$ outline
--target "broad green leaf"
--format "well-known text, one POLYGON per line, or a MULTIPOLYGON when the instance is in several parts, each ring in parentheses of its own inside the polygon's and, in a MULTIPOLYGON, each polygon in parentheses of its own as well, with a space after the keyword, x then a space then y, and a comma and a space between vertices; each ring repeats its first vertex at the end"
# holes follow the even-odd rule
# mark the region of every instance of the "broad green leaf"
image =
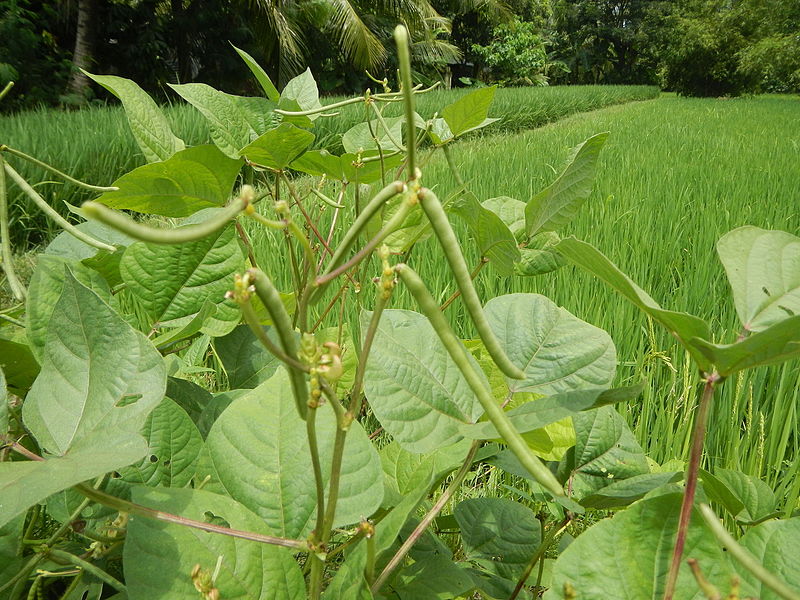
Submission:
POLYGON ((4 370, 7 388, 12 392, 23 397, 32 385, 40 370, 39 364, 33 353, 29 342, 26 336, 26 330, 10 324, 0 324, 0 369, 4 370))
MULTIPOLYGON (((485 571, 472 568, 467 570, 477 588, 482 594, 481 598, 485 598, 491 600, 504 600, 511 597, 514 592, 517 582, 506 579, 485 571)), ((516 597, 521 600, 532 600, 533 597, 530 592, 523 588, 516 597)))
POLYGON ((250 54, 245 51, 233 46, 236 51, 240 56, 256 78, 266 95, 268 99, 276 103, 280 100, 280 94, 265 71, 255 60, 250 54))
MULTIPOLYGON (((73 260, 82 261, 104 252, 93 247, 76 238, 70 232, 62 231, 48 244, 43 253, 73 260)), ((126 247, 136 240, 120 232, 97 221, 92 220, 76 224, 76 228, 102 242, 122 248, 126 247)))
POLYGON ((438 556, 417 561, 402 569, 392 582, 391 588, 393 596, 405 600, 441 600, 457 598, 462 598, 476 586, 467 570, 456 565, 450 558, 438 556))
POLYGON ((544 232, 535 236, 528 242, 528 246, 520 249, 521 259, 515 266, 515 273, 522 276, 535 276, 549 273, 565 265, 566 261, 553 247, 560 242, 560 237, 554 232, 544 232))
POLYGON ((514 264, 520 260, 520 252, 513 234, 497 214, 481 205, 473 194, 467 192, 456 198, 450 205, 450 210, 464 221, 475 241, 479 253, 488 259, 500 275, 512 275, 514 271, 514 264))
MULTIPOLYGON (((800 571, 797 567, 796 559, 800 554, 800 518, 767 521, 749 529, 739 541, 741 545, 748 550, 765 569, 795 591, 800 591, 800 571)), ((753 596, 765 600, 777 600, 781 597, 771 590, 746 569, 740 567, 739 571, 743 580, 751 586, 753 596)))
MULTIPOLYGON (((582 411, 589 410, 610 404, 629 400, 639 395, 643 385, 607 390, 597 388, 589 389, 572 390, 529 401, 507 412, 507 415, 520 433, 525 433, 539 429, 582 411)), ((500 437, 491 421, 479 423, 462 426, 461 430, 464 436, 471 439, 496 439, 500 437)))
POLYGON ((701 475, 704 489, 709 499, 722 505, 737 521, 749 525, 763 521, 776 515, 776 497, 771 488, 764 481, 736 470, 717 469, 713 475, 707 472, 703 471, 701 475))
POLYGON ((235 159, 239 157, 239 149, 248 144, 262 132, 256 130, 252 127, 249 116, 242 109, 237 97, 222 92, 202 83, 189 83, 185 84, 167 84, 178 94, 195 107, 208 121, 211 138, 217 148, 228 157, 235 159))
MULTIPOLYGON (((663 597, 678 523, 682 495, 673 493, 641 501, 611 518, 602 520, 581 534, 559 556, 554 565, 552 585, 544 596, 545 600, 569 598, 564 590, 567 584, 578 593, 579 598, 659 600, 663 597)), ((728 558, 706 527, 700 514, 695 512, 689 524, 684 556, 698 561, 706 578, 721 591, 730 589, 731 577, 735 574, 728 558)), ((680 567, 674 598, 684 600, 701 600, 705 597, 684 560, 680 567)))
POLYGON ((485 305, 485 312, 489 324, 512 362, 525 372, 525 380, 506 379, 511 392, 526 391, 546 395, 577 389, 605 387, 612 381, 616 367, 616 354, 614 344, 606 332, 581 320, 543 296, 536 294, 511 294, 494 298, 485 305))
POLYGON ((169 398, 165 398, 150 414, 141 432, 148 442, 149 454, 138 463, 119 470, 124 482, 145 484, 151 487, 159 486, 170 487, 185 487, 192 479, 198 456, 203 445, 203 441, 197 428, 184 410, 169 398))
POLYGON ((475 498, 462 501, 455 507, 454 514, 460 527, 466 558, 487 570, 504 578, 519 579, 541 542, 540 524, 532 510, 512 500, 497 498, 475 498))
POLYGON ((462 440, 454 444, 439 448, 427 454, 417 454, 406 451, 394 440, 379 451, 387 492, 384 501, 384 506, 394 506, 407 494, 421 487, 429 487, 450 472, 461 466, 468 452, 470 445, 469 440, 462 440))
MULTIPOLYGON (((323 594, 323 600, 371 600, 373 597, 369 590, 364 574, 367 556, 366 543, 362 538, 351 551, 323 594)), ((428 486, 420 486, 419 488, 409 491, 396 506, 389 511, 381 520, 376 529, 374 540, 374 548, 376 564, 380 564, 382 556, 389 553, 405 524, 420 504, 428 494, 428 486)))
POLYGON ((134 137, 145 158, 149 162, 163 161, 185 148, 184 142, 174 135, 166 118, 149 95, 145 92, 134 82, 124 78, 113 76, 94 75, 85 71, 86 75, 105 88, 121 100, 134 137))
MULTIPOLYGON (((383 312, 367 362, 364 388, 371 407, 381 424, 405 450, 418 453, 430 452, 439 447, 455 443, 461 438, 460 426, 465 423, 473 423, 484 413, 479 401, 439 340, 428 320, 421 314, 410 311, 391 309, 383 312)), ((366 331, 371 312, 362 314, 362 331, 366 331)), ((480 372, 477 362, 470 356, 475 369, 480 372)), ((484 385, 489 385, 484 376, 484 385)))
POLYGON ((4 526, 31 506, 62 490, 112 471, 117 470, 137 461, 147 453, 146 442, 138 435, 127 435, 114 432, 109 438, 98 435, 82 444, 71 449, 65 455, 49 458, 44 461, 17 461, 0 463, 0 527, 4 526))
POLYGON ((75 278, 95 292, 105 303, 111 303, 112 297, 111 292, 106 282, 98 273, 78 262, 48 255, 40 255, 37 261, 37 266, 31 279, 26 307, 26 329, 31 349, 40 363, 51 316, 64 287, 66 267, 75 278))
POLYGON ((691 342, 693 337, 709 340, 711 336, 708 324, 701 319, 687 313, 675 312, 662 309, 656 301, 629 278, 614 264, 594 247, 571 236, 557 244, 555 248, 564 257, 595 276, 604 281, 645 313, 668 329, 671 334, 676 337, 689 352, 701 370, 708 371, 711 367, 711 361, 691 342))
MULTIPOLYGON (((291 537, 305 537, 314 526, 316 494, 305 422, 298 416, 286 373, 281 369, 274 377, 248 394, 238 398, 219 416, 207 438, 207 446, 219 477, 229 495, 255 512, 279 535, 291 537)), ((360 424, 354 421, 346 439, 339 494, 334 526, 351 524, 373 513, 380 505, 383 495, 380 459, 360 424)), ((324 484, 327 489, 336 423, 335 414, 328 403, 318 409, 316 428, 324 484)))
POLYGON ((781 363, 795 357, 800 356, 800 314, 776 323, 768 328, 753 334, 734 344, 714 344, 703 339, 696 338, 691 340, 690 347, 699 352, 715 365, 720 375, 727 376, 742 370, 759 366, 781 363))
MULTIPOLYGON (((22 548, 21 542, 23 535, 23 528, 25 523, 25 519, 24 515, 20 515, 4 525, 0 527, 0 586, 4 585, 14 577, 22 566, 23 560, 20 555, 22 548)), ((0 598, 5 598, 4 593, 0 593, 0 598)), ((2 467, 0 467, 0 472, 2 472, 2 467)))
POLYGON ((581 499, 581 506, 601 510, 607 510, 626 506, 642 498, 651 491, 666 484, 679 481, 683 476, 683 472, 661 472, 659 473, 645 473, 615 482, 599 490, 595 493, 581 499))
POLYGON ((749 331, 762 331, 792 316, 800 315, 800 238, 787 232, 766 230, 746 225, 727 233, 717 242, 717 251, 726 271, 732 290, 737 313, 745 329, 749 331))
POLYGON ((594 181, 596 168, 600 152, 609 133, 602 133, 591 137, 575 149, 571 161, 554 183, 528 201, 525 211, 526 232, 531 237, 543 231, 553 231, 562 227, 572 220, 581 206, 590 197, 594 181))
MULTIPOLYGON (((301 112, 321 107, 317 85, 309 67, 304 72, 290 80, 286 85, 281 95, 281 105, 286 101, 295 101, 301 112)), ((312 121, 319 117, 319 113, 307 117, 312 121)))
POLYGON ((571 490, 574 497, 579 500, 617 481, 648 473, 649 469, 644 453, 624 419, 612 406, 606 406, 596 410, 580 413, 573 416, 573 422, 576 433, 576 445, 568 451, 559 466, 559 479, 566 482, 565 487, 571 490))
POLYGON ((495 213, 509 229, 514 237, 518 238, 524 233, 525 225, 525 203, 517 199, 505 196, 486 199, 481 203, 483 207, 495 213))
POLYGON ((234 301, 225 299, 225 293, 232 288, 234 274, 243 271, 245 266, 245 256, 233 227, 229 226, 212 235, 196 241, 173 245, 165 245, 137 242, 126 249, 120 267, 122 276, 130 291, 138 300, 154 327, 182 327, 188 323, 200 312, 208 300, 216 306, 216 311, 201 331, 216 336, 224 335, 233 329, 240 319, 240 310, 234 301))
MULTIPOLYGON (((266 350, 247 325, 239 325, 228 334, 214 340, 214 347, 224 367, 228 380, 230 389, 249 388, 254 388, 271 378, 282 363, 266 350)), ((264 328, 268 336, 278 343, 277 336, 272 328, 264 328)))
MULTIPOLYGON (((134 516, 129 522, 123 560, 128 597, 132 600, 151 600, 155 598, 168 598, 172 600, 196 600, 201 596, 194 586, 190 574, 197 563, 209 575, 213 574, 219 561, 220 566, 214 585, 225 600, 302 600, 306 598, 304 581, 299 567, 288 549, 134 516)), ((242 505, 227 497, 193 489, 154 489, 136 486, 133 491, 133 501, 158 510, 261 534, 277 535, 266 527, 263 521, 242 505)))
POLYGON ((212 402, 213 396, 209 391, 193 382, 170 375, 167 379, 167 384, 165 396, 173 401, 187 413, 192 421, 196 424, 207 405, 212 402))
POLYGON ((315 137, 312 133, 288 123, 283 123, 279 126, 265 133, 239 151, 240 155, 261 166, 279 170, 283 169, 300 156, 313 142, 315 137))
POLYGON ((229 405, 236 399, 246 394, 250 390, 244 389, 238 389, 224 392, 219 392, 212 395, 210 400, 201 413, 197 421, 198 428, 203 438, 206 438, 216 420, 229 405))
POLYGON ((111 432, 123 438, 138 434, 150 411, 161 401, 165 391, 166 374, 163 360, 144 335, 134 330, 107 304, 68 272, 48 326, 43 353, 42 369, 24 403, 22 414, 25 425, 43 449, 52 454, 65 454, 70 447, 94 436, 111 432))
POLYGON ((156 348, 162 349, 171 345, 178 341, 190 338, 200 332, 216 311, 216 307, 213 302, 206 300, 199 312, 187 323, 182 327, 167 331, 158 336, 151 341, 156 348))
POLYGON ((454 138, 453 134, 444 118, 437 118, 432 120, 432 125, 428 134, 434 144, 438 146, 448 142, 454 138))
POLYGON ((96 200, 112 208, 133 210, 142 213, 174 217, 185 217, 205 208, 224 206, 230 196, 234 182, 242 165, 241 161, 228 158, 213 145, 202 145, 183 150, 164 162, 142 166, 122 176, 114 184, 119 190, 105 193, 96 200))
POLYGON ((466 95, 442 109, 442 115, 453 136, 456 137, 483 126, 488 117, 488 111, 496 91, 496 86, 491 86, 478 89, 466 95))
POLYGON ((388 128, 388 132, 380 122, 376 120, 366 121, 358 123, 343 134, 342 145, 346 153, 358 154, 368 150, 375 150, 379 148, 385 152, 394 152, 402 149, 402 128, 404 121, 403 117, 387 118, 383 119, 388 128))

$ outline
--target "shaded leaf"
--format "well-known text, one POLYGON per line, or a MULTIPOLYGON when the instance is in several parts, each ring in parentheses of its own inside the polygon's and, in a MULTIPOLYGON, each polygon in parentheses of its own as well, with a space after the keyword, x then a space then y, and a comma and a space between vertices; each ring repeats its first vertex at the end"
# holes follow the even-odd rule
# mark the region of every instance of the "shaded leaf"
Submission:
POLYGON ((442 600, 462 597, 473 589, 476 585, 467 570, 456 565, 449 557, 432 557, 417 561, 402 569, 394 579, 391 587, 393 595, 404 600, 442 600))
MULTIPOLYGON (((278 359, 268 352, 247 325, 239 325, 227 334, 214 340, 214 346, 226 372, 230 389, 247 388, 254 388, 274 375, 281 363, 278 359)), ((264 328, 268 335, 279 346, 277 336, 272 328, 264 328)))
POLYGON ((261 166, 279 170, 283 169, 300 156, 313 142, 315 137, 312 133, 288 123, 283 123, 276 128, 268 131, 240 150, 240 155, 261 166))
MULTIPOLYGON (((765 569, 795 591, 800 591, 800 569, 797 568, 796 557, 800 555, 800 518, 785 519, 769 521, 747 530, 739 541, 742 546, 748 550, 765 569)), ((752 596, 765 600, 777 600, 781 597, 766 586, 749 571, 742 568, 740 572, 743 580, 752 587, 752 596)))
POLYGON ((379 148, 385 152, 394 152, 402 149, 402 128, 404 121, 404 117, 387 118, 383 119, 388 128, 388 132, 380 122, 376 120, 358 123, 343 134, 342 145, 346 153, 356 154, 368 150, 375 150, 379 148))
POLYGON ((513 234, 497 214, 481 205, 472 193, 467 192, 460 195, 450 204, 449 210, 464 221, 475 241, 479 254, 487 258, 500 275, 512 275, 514 271, 514 264, 520 260, 520 252, 513 234))
POLYGON ((525 225, 525 203, 517 199, 505 196, 490 198, 481 203, 483 207, 495 213, 509 229, 515 238, 519 238, 524 233, 525 225))
POLYGON ((624 507, 642 498, 651 491, 666 484, 679 481, 683 476, 683 472, 662 472, 658 473, 645 473, 615 482, 601 489, 595 493, 581 499, 581 505, 587 508, 605 510, 624 507))

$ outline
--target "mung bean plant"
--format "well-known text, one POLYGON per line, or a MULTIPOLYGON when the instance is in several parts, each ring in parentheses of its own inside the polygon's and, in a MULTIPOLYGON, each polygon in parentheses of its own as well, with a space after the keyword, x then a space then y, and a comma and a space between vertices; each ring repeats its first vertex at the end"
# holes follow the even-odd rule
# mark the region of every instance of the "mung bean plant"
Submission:
POLYGON ((236 49, 262 88, 263 97, 238 97, 195 83, 170 86, 207 119, 213 144, 186 147, 150 97, 129 79, 88 74, 121 100, 146 163, 105 188, 85 184, 15 148, 0 146, 0 216, 3 269, 18 306, 2 313, 3 324, 18 333, 2 347, 0 422, 0 599, 171 599, 564 598, 799 598, 800 572, 790 560, 800 543, 796 488, 782 513, 770 487, 737 471, 706 472, 701 468, 705 425, 715 392, 731 374, 800 356, 800 239, 789 233, 746 227, 729 232, 717 244, 743 327, 736 340, 716 340, 705 321, 662 307, 594 247, 559 233, 588 199, 606 133, 597 133, 575 149, 555 182, 527 201, 504 197, 479 199, 449 152, 462 136, 491 125, 492 87, 476 89, 427 119, 415 112, 415 97, 428 91, 412 83, 407 31, 398 26, 399 91, 376 79, 377 92, 323 106, 308 70, 278 91, 251 55, 236 49), (610 336, 538 294, 505 294, 483 302, 472 282, 487 263, 499 278, 542 276, 571 263, 597 275, 683 343, 696 364, 698 400, 687 471, 665 470, 650 462, 613 404, 636 401, 642 386, 613 387, 617 356, 610 336), (38 257, 29 287, 15 275, 9 238, 6 188, 15 184, 65 230, 38 257), (83 221, 75 225, 60 217, 11 164, 27 160, 98 195, 73 211, 83 221), (343 134, 341 156, 314 148, 314 123, 351 104, 363 107, 365 119, 343 134), (414 266, 414 247, 422 242, 436 244, 457 291, 445 300, 434 297, 414 266), (424 168, 435 153, 443 153, 459 188, 440 199, 424 168), (503 497, 464 492, 487 471, 507 473, 503 497), (458 339, 445 310, 460 301, 477 336, 458 339), (477 266, 467 265, 451 220, 459 220, 482 258, 477 266), (391 308, 399 293, 413 299, 418 311, 391 308), (266 247, 276 259, 260 266, 255 247, 266 247), (392 103, 402 103, 403 117, 383 115, 392 103))

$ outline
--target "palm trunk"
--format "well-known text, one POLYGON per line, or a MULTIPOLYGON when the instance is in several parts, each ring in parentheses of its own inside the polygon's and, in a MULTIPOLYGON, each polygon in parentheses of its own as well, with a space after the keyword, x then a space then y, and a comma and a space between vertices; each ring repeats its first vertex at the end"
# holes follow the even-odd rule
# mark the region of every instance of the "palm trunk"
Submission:
POLYGON ((93 35, 92 22, 92 17, 94 10, 94 0, 79 0, 75 44, 72 61, 74 66, 74 70, 68 86, 69 93, 84 98, 90 81, 79 69, 89 69, 92 58, 92 39, 93 35))

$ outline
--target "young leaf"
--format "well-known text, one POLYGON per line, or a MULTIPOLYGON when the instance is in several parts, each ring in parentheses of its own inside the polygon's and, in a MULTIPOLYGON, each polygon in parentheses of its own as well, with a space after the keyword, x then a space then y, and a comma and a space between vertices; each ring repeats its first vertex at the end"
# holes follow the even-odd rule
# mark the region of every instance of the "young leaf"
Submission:
MULTIPOLYGON (((314 526, 316 495, 305 423, 297 413, 285 370, 281 370, 274 377, 251 392, 235 400, 218 418, 207 437, 207 446, 221 482, 231 496, 259 515, 276 534, 294 538, 306 536, 314 526)), ((383 495, 380 459, 360 424, 354 421, 347 436, 341 473, 340 489, 334 527, 357 522, 362 516, 368 516, 380 506, 383 495)), ((316 427, 324 484, 327 489, 336 420, 332 407, 326 404, 317 409, 316 427)))
POLYGON ((102 433, 112 432, 122 438, 138 435, 149 413, 162 399, 167 381, 163 360, 144 335, 134 330, 108 305, 91 290, 83 285, 68 271, 65 277, 62 290, 51 316, 46 334, 41 371, 23 405, 23 422, 43 449, 52 454, 64 454, 75 444, 102 433))
POLYGON ((64 288, 67 268, 77 280, 91 289, 105 302, 109 304, 112 302, 112 295, 107 283, 98 273, 78 262, 44 254, 38 257, 36 269, 31 279, 26 308, 26 329, 31 350, 36 357, 41 362, 50 319, 64 288))
POLYGON ((442 116, 454 138, 494 122, 497 119, 487 120, 489 108, 496 92, 496 85, 477 89, 445 107, 442 111, 442 116))
MULTIPOLYGON (((325 175, 329 179, 345 182, 353 182, 357 181, 362 184, 370 184, 381 180, 382 171, 389 172, 400 164, 402 158, 400 154, 384 157, 382 164, 380 160, 371 160, 367 162, 359 162, 359 156, 352 154, 334 155, 323 149, 306 152, 290 164, 291 168, 306 173, 317 176, 325 175)), ((373 158, 379 154, 375 151, 368 151, 361 155, 361 159, 373 158)))
POLYGON ((527 247, 520 249, 521 259, 515 266, 515 273, 522 276, 536 276, 551 272, 565 265, 566 261, 554 248, 560 241, 560 237, 554 232, 542 232, 529 240, 527 247))
POLYGON ((726 271, 732 289, 737 315, 747 331, 762 331, 790 317, 800 314, 800 238, 784 231, 770 231, 746 225, 724 235, 717 243, 717 251, 726 271))
POLYGON ((112 471, 117 470, 141 459, 148 451, 144 439, 138 434, 113 433, 110 438, 104 437, 102 432, 69 450, 66 454, 41 461, 13 461, 0 463, 0 527, 5 525, 33 505, 62 490, 112 471))
POLYGON ((173 245, 163 245, 138 242, 129 247, 124 253, 120 267, 122 276, 130 291, 139 301, 153 326, 181 327, 190 322, 203 308, 207 300, 215 303, 216 311, 200 331, 217 336, 223 335, 234 329, 240 318, 240 311, 234 301, 225 299, 225 293, 232 287, 233 275, 244 270, 245 256, 236 236, 234 228, 229 226, 210 236, 193 242, 173 245))
POLYGON ((524 232, 525 224, 525 203, 517 199, 505 196, 490 198, 481 203, 483 207, 495 213, 507 226, 515 238, 519 238, 524 232))
MULTIPOLYGON (((214 347, 222 363, 227 376, 230 389, 249 388, 255 388, 272 377, 280 365, 280 361, 267 351, 247 325, 239 325, 228 334, 214 340, 214 347)), ((264 328, 268 336, 279 346, 279 341, 272 328, 264 328)))
POLYGON ((590 244, 570 237, 557 244, 555 248, 561 255, 608 284, 648 315, 668 329, 689 352, 702 371, 709 371, 712 363, 701 350, 692 343, 693 338, 708 340, 711 336, 708 324, 698 317, 685 313, 669 311, 661 308, 659 304, 620 270, 617 266, 590 244))
MULTIPOLYGON (((441 446, 452 444, 461 438, 460 425, 474 422, 484 413, 480 403, 436 335, 429 321, 421 314, 410 311, 391 309, 383 312, 367 363, 364 390, 370 405, 381 424, 405 450, 419 453, 430 452, 441 446)), ((371 313, 363 313, 362 318, 362 332, 366 329, 371 313)), ((478 372, 481 368, 470 358, 478 372)))
MULTIPOLYGON (((559 556, 554 565, 552 584, 544 596, 545 600, 565 599, 570 597, 566 590, 567 584, 584 598, 631 598, 656 600, 662 598, 670 565, 682 494, 668 494, 641 501, 611 518, 602 520, 577 537, 559 556)), ((730 588, 731 578, 735 573, 727 557, 705 525, 700 515, 696 513, 690 521, 684 555, 696 559, 708 581, 722 591, 730 588)), ((706 597, 700 589, 687 564, 682 562, 674 597, 683 600, 700 600, 706 597)))
POLYGON ((594 182, 596 168, 600 152, 609 133, 602 133, 591 137, 575 149, 572 160, 558 178, 551 185, 528 201, 525 211, 526 233, 531 237, 542 231, 553 231, 563 226, 573 219, 579 208, 590 196, 594 182))
POLYGON ((741 523, 751 525, 776 516, 776 498, 774 493, 766 483, 757 478, 738 471, 725 469, 717 469, 713 475, 707 472, 702 472, 701 477, 705 491, 709 499, 720 504, 741 523))
POLYGON ((235 96, 229 95, 203 83, 189 83, 187 84, 168 84, 171 88, 199 111, 208 121, 211 138, 215 145, 227 156, 233 159, 239 158, 238 150, 246 145, 260 133, 254 130, 247 115, 243 111, 235 96))
POLYGON ((483 207, 471 193, 464 193, 457 197, 449 206, 449 210, 464 220, 471 234, 474 238, 480 255, 490 259, 491 263, 500 275, 512 275, 514 271, 514 264, 520 260, 520 252, 513 234, 499 216, 492 211, 483 207))
MULTIPOLYGON (((219 567, 213 586, 219 590, 219 597, 228 600, 302 600, 306 598, 304 581, 299 567, 288 549, 252 541, 240 539, 140 517, 130 519, 123 557, 127 593, 130 600, 150 600, 154 598, 168 598, 172 600, 196 600, 200 595, 194 585, 191 575, 194 566, 199 564, 202 570, 210 575, 219 567)), ((195 489, 153 489, 136 486, 133 491, 133 501, 155 509, 202 521, 225 524, 231 528, 269 535, 277 535, 266 527, 263 521, 242 505, 227 497, 195 489)))
POLYGON ((404 117, 385 118, 384 121, 388 127, 388 133, 379 121, 360 122, 345 132, 342 138, 342 145, 346 152, 355 154, 362 153, 367 150, 375 150, 379 148, 385 152, 394 152, 402 149, 397 145, 402 143, 402 128, 404 121, 404 117), (379 138, 376 143, 375 137, 379 138))
POLYGON ((246 157, 250 161, 262 166, 278 170, 283 169, 300 156, 313 143, 315 136, 311 133, 288 123, 283 123, 275 129, 269 130, 254 141, 240 150, 239 154, 246 157))
POLYGON ((570 488, 576 500, 588 496, 617 481, 648 473, 649 469, 644 453, 624 419, 613 407, 608 406, 592 411, 579 413, 573 416, 573 423, 576 433, 576 445, 568 451, 559 466, 559 479, 566 482, 565 487, 570 488))
POLYGON ((728 376, 738 371, 759 366, 780 363, 800 355, 800 314, 776 323, 768 328, 753 334, 741 341, 731 344, 714 344, 703 339, 693 339, 690 343, 692 348, 699 352, 715 365, 720 375, 728 376))
MULTIPOLYGON (((317 85, 309 67, 304 72, 290 80, 286 85, 281 95, 281 101, 279 106, 288 110, 293 110, 284 104, 287 101, 294 101, 300 111, 312 110, 321 107, 317 85)), ((307 117, 312 121, 321 115, 318 113, 307 117)))
POLYGON ((142 166, 122 176, 114 184, 119 190, 105 193, 96 200, 110 208, 134 210, 141 213, 175 217, 185 217, 205 208, 223 206, 227 201, 242 165, 241 161, 228 158, 213 145, 204 145, 183 150, 164 162, 142 166))
MULTIPOLYGON (((800 572, 794 558, 800 555, 800 517, 791 519, 773 520, 762 523, 748 530, 739 541, 742 546, 747 549, 764 568, 791 588, 795 590, 800 590, 800 572)), ((748 570, 740 568, 739 571, 744 582, 752 587, 751 595, 762 600, 779 600, 780 596, 766 586, 748 570)))
POLYGON ((269 100, 273 102, 278 103, 280 99, 280 94, 265 71, 255 60, 251 55, 235 46, 233 46, 236 51, 240 56, 256 78, 269 100))
POLYGON ((508 579, 518 579, 541 543, 540 524, 532 510, 512 500, 497 498, 473 498, 461 502, 455 507, 454 515, 460 527, 465 551, 467 558, 492 573, 508 579))
POLYGON ((582 388, 602 388, 610 384, 616 370, 616 352, 613 342, 606 332, 577 318, 539 294, 510 294, 494 298, 485 305, 485 313, 491 327, 512 362, 523 370, 526 376, 524 380, 506 379, 511 392, 523 391, 546 395, 582 388))
POLYGON ((124 78, 113 76, 94 75, 84 71, 87 76, 105 88, 121 100, 134 137, 145 158, 149 162, 163 161, 185 148, 184 142, 174 135, 166 118, 149 95, 145 92, 134 82, 124 78))

